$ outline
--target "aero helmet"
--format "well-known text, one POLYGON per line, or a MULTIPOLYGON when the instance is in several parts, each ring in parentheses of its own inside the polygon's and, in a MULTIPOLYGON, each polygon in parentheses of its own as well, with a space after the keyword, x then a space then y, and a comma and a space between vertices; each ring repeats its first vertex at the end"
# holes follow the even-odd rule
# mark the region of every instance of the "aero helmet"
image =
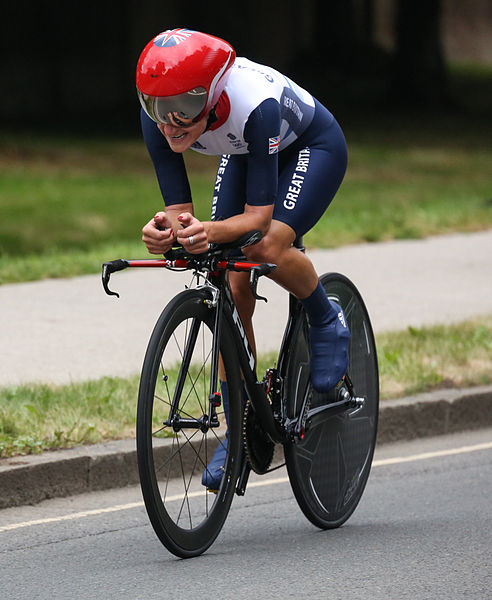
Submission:
POLYGON ((223 90, 231 68, 235 59, 235 52, 232 46, 223 40, 211 35, 187 29, 171 29, 159 34, 148 43, 141 54, 137 66, 136 83, 139 100, 143 108, 150 118, 159 123, 170 123, 168 115, 176 113, 178 117, 197 121, 209 113, 216 104, 223 90))

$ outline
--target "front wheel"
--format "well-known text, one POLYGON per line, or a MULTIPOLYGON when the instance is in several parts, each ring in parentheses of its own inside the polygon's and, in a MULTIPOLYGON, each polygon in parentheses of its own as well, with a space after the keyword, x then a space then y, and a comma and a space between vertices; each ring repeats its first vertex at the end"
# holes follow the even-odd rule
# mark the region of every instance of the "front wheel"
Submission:
MULTIPOLYGON (((369 475, 376 441, 379 398, 379 382, 376 349, 371 325, 367 311, 361 296, 351 281, 342 275, 331 272, 319 278, 328 297, 343 308, 351 334, 348 373, 356 395, 365 399, 361 410, 347 410, 306 429, 305 436, 301 442, 285 444, 284 449, 288 474, 294 494, 303 513, 316 526, 325 529, 338 527, 348 519, 355 509, 361 497, 369 475)), ((285 389, 284 400, 287 414, 291 419, 297 416, 307 388, 310 384, 309 369, 310 359, 308 337, 308 324, 302 310, 294 326, 285 371, 285 389)), ((327 399, 314 391, 312 398, 311 408, 322 405, 327 399)))
POLYGON ((184 558, 199 555, 211 545, 219 533, 227 516, 234 492, 240 464, 242 443, 241 430, 242 415, 240 394, 241 382, 230 331, 224 326, 221 333, 220 350, 229 386, 229 419, 228 438, 224 437, 226 425, 222 407, 216 409, 221 427, 208 426, 213 330, 217 308, 211 308, 203 291, 187 290, 175 297, 164 310, 156 325, 149 343, 142 370, 137 411, 137 453, 141 487, 147 512, 155 532, 163 544, 174 554, 184 558), (227 448, 221 483, 216 494, 210 493, 202 483, 203 473, 219 443, 227 448))

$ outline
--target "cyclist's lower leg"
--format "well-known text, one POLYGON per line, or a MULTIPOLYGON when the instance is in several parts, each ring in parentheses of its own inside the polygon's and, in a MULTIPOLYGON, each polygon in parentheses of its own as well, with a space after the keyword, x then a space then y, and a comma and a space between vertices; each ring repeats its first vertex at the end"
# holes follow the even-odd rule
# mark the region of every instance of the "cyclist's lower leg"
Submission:
POLYGON ((348 348, 350 333, 341 307, 328 299, 310 260, 304 253, 291 245, 297 235, 289 226, 278 221, 273 221, 268 233, 260 243, 245 250, 249 259, 277 264, 277 268, 269 277, 299 299, 305 309, 310 325, 311 367, 311 378, 314 388, 323 393, 333 388, 344 375, 348 366, 348 348))

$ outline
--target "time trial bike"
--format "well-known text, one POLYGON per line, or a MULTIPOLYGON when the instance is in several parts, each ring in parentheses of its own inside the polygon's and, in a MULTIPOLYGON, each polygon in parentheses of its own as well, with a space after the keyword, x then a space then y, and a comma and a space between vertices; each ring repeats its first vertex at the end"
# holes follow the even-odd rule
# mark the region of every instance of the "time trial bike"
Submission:
MULTIPOLYGON (((273 272, 275 265, 252 263, 238 256, 236 250, 260 241, 261 233, 253 232, 234 243, 211 246, 207 254, 191 255, 182 248, 174 249, 162 259, 112 261, 104 264, 102 275, 105 292, 117 295, 109 289, 110 274, 129 267, 149 267, 192 271, 193 285, 175 296, 167 305, 158 319, 148 345, 141 374, 137 412, 137 458, 144 503, 152 525, 161 542, 175 555, 185 558, 200 555, 214 542, 225 522, 234 494, 244 495, 250 471, 263 474, 270 470, 276 444, 282 445, 289 479, 296 499, 305 516, 321 529, 337 528, 348 519, 358 505, 369 475, 376 440, 379 397, 378 367, 374 338, 369 316, 360 293, 348 278, 338 273, 327 273, 319 278, 328 296, 343 308, 351 334, 348 372, 333 390, 325 394, 315 392, 310 381, 309 327, 301 303, 290 294, 288 318, 277 362, 259 380, 255 360, 228 283, 228 271, 248 272, 252 293, 258 300, 257 286, 259 278, 273 272), (221 483, 213 494, 202 483, 203 473, 219 443, 226 449, 221 483), (227 380, 229 393, 227 424, 219 384, 219 362, 227 380)), ((296 240, 296 246, 302 250, 302 240, 296 240)))

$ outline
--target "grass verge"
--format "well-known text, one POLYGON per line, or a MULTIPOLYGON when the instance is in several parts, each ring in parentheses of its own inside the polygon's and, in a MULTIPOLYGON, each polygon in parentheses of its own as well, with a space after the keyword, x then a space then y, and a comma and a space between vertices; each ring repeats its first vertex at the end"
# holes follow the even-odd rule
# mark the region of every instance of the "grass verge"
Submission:
MULTIPOLYGON (((6 457, 130 437, 134 436, 138 376, 129 379, 109 378, 63 386, 39 385, 0 388, 0 457, 6 457)), ((399 332, 378 335, 377 339, 382 395, 383 400, 445 387, 460 387, 492 383, 492 316, 471 320, 455 325, 414 328, 399 332)), ((273 355, 260 357, 258 372, 262 373, 275 359, 273 355)))
MULTIPOLYGON (((150 160, 141 140, 93 139, 5 134, 0 139, 0 283, 69 276, 98 272, 103 261, 119 257, 132 258, 145 257, 147 253, 140 241, 141 228, 163 205, 150 160)), ((418 238, 457 231, 477 231, 492 227, 492 190, 490 180, 492 149, 489 126, 482 120, 478 125, 455 114, 426 117, 380 115, 372 121, 344 125, 349 149, 349 167, 342 187, 327 212, 305 239, 306 246, 324 248, 356 243, 406 238, 418 238)), ((209 216, 217 159, 189 153, 186 157, 197 216, 205 220, 209 216)))

